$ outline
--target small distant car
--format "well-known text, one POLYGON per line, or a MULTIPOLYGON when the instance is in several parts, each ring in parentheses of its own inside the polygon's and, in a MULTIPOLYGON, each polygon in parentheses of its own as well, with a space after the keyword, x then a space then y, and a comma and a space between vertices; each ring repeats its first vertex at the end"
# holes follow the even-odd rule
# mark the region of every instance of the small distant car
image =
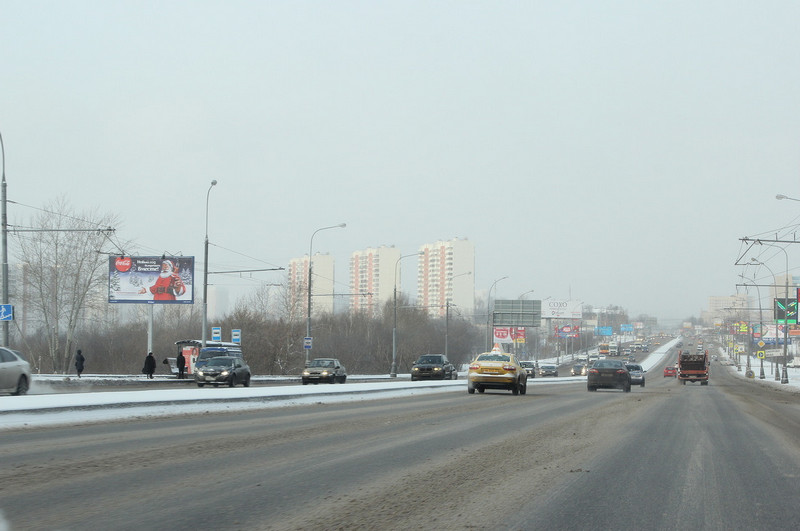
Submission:
POLYGON ((539 369, 539 377, 548 376, 558 377, 558 367, 555 365, 551 365, 541 365, 539 369))
POLYGON ((627 363, 626 367, 630 375, 632 385, 640 385, 641 387, 645 387, 645 375, 646 371, 639 364, 627 363))
POLYGON ((571 375, 573 376, 577 376, 586 375, 587 373, 587 369, 585 365, 581 364, 577 364, 572 367, 571 371, 571 375))
POLYGON ((666 377, 677 377, 677 375, 678 371, 676 367, 672 366, 668 366, 664 368, 663 376, 666 377))
POLYGON ((620 389, 626 392, 631 392, 631 377, 623 361, 606 359, 597 361, 588 372, 587 379, 587 391, 597 391, 598 388, 605 388, 620 389))
POLYGON ((535 378, 537 373, 536 362, 532 361, 521 361, 520 364, 526 370, 528 378, 535 378))
POLYGON ((251 373, 249 367, 242 358, 231 356, 222 356, 218 357, 209 358, 204 366, 194 372, 195 383, 200 387, 209 384, 217 387, 221 384, 231 387, 241 384, 245 387, 250 387, 251 373))
POLYGON ((15 350, 4 348, 0 348, 0 393, 9 393, 13 395, 25 395, 29 389, 31 380, 31 372, 30 365, 25 359, 22 353, 15 350))
POLYGON ((502 389, 511 390, 513 395, 525 395, 527 390, 527 370, 521 366, 514 355, 496 350, 478 355, 469 365, 467 392, 473 395, 476 390, 481 394, 487 389, 502 389))
POLYGON ((309 366, 304 369, 302 373, 302 384, 328 382, 332 384, 346 382, 347 374, 344 365, 340 363, 338 359, 332 358, 316 358, 310 362, 309 366))
POLYGON ((442 379, 453 380, 459 378, 454 364, 450 363, 446 356, 439 354, 427 354, 419 357, 414 363, 411 370, 411 381, 423 379, 442 379))

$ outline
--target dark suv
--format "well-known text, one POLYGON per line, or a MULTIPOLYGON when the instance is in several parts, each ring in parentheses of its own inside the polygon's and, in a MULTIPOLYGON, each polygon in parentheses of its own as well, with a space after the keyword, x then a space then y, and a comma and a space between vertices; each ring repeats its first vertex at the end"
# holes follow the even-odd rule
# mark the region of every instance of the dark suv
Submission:
POLYGON ((411 371, 411 380, 414 381, 422 379, 441 379, 454 380, 458 377, 456 368, 449 361, 446 356, 439 354, 422 355, 413 363, 411 371))

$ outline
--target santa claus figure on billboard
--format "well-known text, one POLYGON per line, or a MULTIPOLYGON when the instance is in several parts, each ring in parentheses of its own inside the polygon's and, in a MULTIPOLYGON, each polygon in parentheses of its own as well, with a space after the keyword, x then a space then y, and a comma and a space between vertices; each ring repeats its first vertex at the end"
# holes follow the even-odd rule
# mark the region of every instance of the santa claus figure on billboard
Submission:
MULTIPOLYGON (((175 265, 171 260, 163 260, 161 266, 161 271, 154 285, 148 289, 153 295, 153 300, 158 301, 174 301, 179 296, 183 295, 186 291, 186 287, 180 277, 176 270, 175 265)), ((147 288, 141 288, 140 293, 146 293, 147 288)))

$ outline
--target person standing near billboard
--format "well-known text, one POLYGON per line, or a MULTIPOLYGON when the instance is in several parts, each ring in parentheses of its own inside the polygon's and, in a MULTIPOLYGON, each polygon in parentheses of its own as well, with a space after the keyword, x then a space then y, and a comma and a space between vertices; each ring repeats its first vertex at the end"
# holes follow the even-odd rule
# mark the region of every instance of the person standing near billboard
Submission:
MULTIPOLYGON (((177 271, 174 263, 170 260, 163 260, 161 266, 161 271, 154 285, 148 289, 153 294, 153 300, 158 301, 173 301, 186 292, 186 287, 177 271)), ((140 288, 139 293, 146 293, 148 288, 140 288)))

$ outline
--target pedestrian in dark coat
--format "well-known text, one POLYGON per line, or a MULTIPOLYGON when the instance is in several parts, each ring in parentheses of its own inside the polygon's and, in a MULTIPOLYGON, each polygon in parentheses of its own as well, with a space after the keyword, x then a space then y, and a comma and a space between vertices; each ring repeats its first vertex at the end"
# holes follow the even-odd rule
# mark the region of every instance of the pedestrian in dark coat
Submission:
POLYGON ((178 370, 178 379, 184 379, 185 377, 186 360, 184 356, 180 350, 176 359, 176 363, 178 370))
POLYGON ((80 378, 81 374, 84 370, 85 359, 80 349, 78 349, 76 354, 75 361, 75 366, 78 378, 80 378))
POLYGON ((149 379, 153 379, 153 374, 156 369, 156 361, 154 357, 152 352, 150 352, 145 359, 143 370, 142 372, 146 374, 149 379))

